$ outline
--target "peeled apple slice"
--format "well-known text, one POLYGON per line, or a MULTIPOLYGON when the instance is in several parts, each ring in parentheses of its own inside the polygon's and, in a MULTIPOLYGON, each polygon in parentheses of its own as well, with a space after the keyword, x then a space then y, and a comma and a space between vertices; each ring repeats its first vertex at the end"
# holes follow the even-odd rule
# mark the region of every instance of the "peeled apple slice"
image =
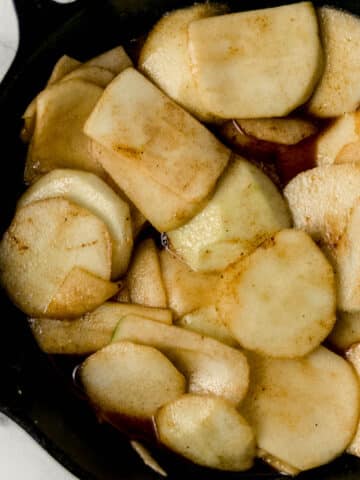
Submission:
POLYGON ((328 338, 328 340, 337 350, 344 351, 351 347, 354 344, 360 342, 360 312, 353 313, 345 312, 338 312, 337 319, 336 323, 331 333, 328 338))
POLYGON ((168 358, 172 359, 174 354, 174 362, 181 354, 181 362, 185 369, 183 373, 192 372, 193 380, 197 389, 201 388, 207 393, 219 394, 221 389, 221 395, 235 404, 239 404, 246 394, 249 380, 249 372, 245 355, 240 351, 215 340, 179 327, 161 324, 135 315, 129 315, 120 320, 113 335, 113 342, 125 340, 152 346, 163 352, 168 358), (230 381, 214 382, 214 372, 223 372, 219 375, 230 381), (194 373, 195 364, 199 367, 194 373), (185 352, 190 350, 190 356, 185 352), (213 365, 212 369, 209 364, 213 365))
POLYGON ((62 196, 82 207, 87 209, 100 218, 106 224, 112 239, 112 278, 117 278, 126 272, 130 259, 133 244, 130 212, 128 204, 123 200, 102 180, 95 175, 91 173, 68 169, 57 169, 46 174, 30 187, 20 199, 17 207, 20 208, 35 201, 58 196, 62 196))
POLYGON ((164 283, 168 300, 169 307, 173 310, 175 317, 181 317, 186 314, 213 304, 214 300, 214 292, 216 292, 220 277, 218 274, 197 272, 192 271, 184 262, 175 257, 172 253, 167 250, 160 251, 160 261, 162 276, 164 283))
MULTIPOLYGON (((350 363, 353 367, 359 379, 360 377, 360 344, 358 342, 352 346, 346 351, 346 358, 350 363)), ((346 452, 355 456, 360 457, 360 423, 359 423, 355 434, 350 444, 347 448, 346 452)))
MULTIPOLYGON (((86 122, 84 132, 91 138, 113 152, 121 163, 123 155, 127 158, 129 174, 136 175, 145 184, 148 178, 171 191, 177 197, 190 204, 200 205, 212 191, 218 178, 229 160, 230 152, 202 125, 189 114, 165 95, 147 79, 133 68, 128 68, 119 74, 107 88, 86 122)), ((126 192, 135 205, 142 211, 138 199, 126 192)), ((122 188, 122 180, 120 176, 117 180, 122 188)), ((165 196, 162 201, 167 201, 165 196)))
POLYGON ((114 332, 121 318, 127 315, 138 315, 156 322, 162 322, 171 325, 172 314, 170 310, 147 307, 131 304, 123 304, 112 302, 106 302, 98 308, 76 319, 67 320, 44 318, 31 318, 29 321, 32 332, 40 348, 45 352, 51 354, 87 355, 101 349, 111 343, 114 332))
MULTIPOLYGON (((110 280, 112 247, 110 235, 104 223, 89 211, 61 197, 37 201, 18 209, 12 222, 0 243, 0 262, 1 282, 16 305, 27 314, 33 316, 46 316, 47 308, 71 270, 76 266, 103 280, 110 280)), ((79 315, 79 304, 82 300, 73 296, 66 309, 66 316, 79 315)), ((99 291, 98 305, 104 301, 103 291, 99 291)), ((84 283, 81 288, 87 288, 84 283)), ((92 291, 93 296, 98 291, 92 291)))
POLYGON ((37 96, 37 109, 35 130, 29 147, 24 176, 27 183, 32 183, 45 173, 56 168, 70 168, 88 171, 104 177, 104 172, 101 166, 91 155, 91 141, 83 132, 83 125, 99 99, 103 90, 96 85, 77 79, 51 85, 37 96))
POLYGON ((218 183, 214 194, 201 211, 184 225, 177 229, 167 232, 170 243, 170 250, 174 251, 186 264, 194 270, 203 272, 220 271, 241 257, 250 253, 263 241, 274 233, 291 225, 291 220, 288 208, 281 194, 269 178, 258 168, 240 156, 236 156, 224 173, 218 183))
POLYGON ((189 50, 199 94, 205 109, 214 115, 223 118, 255 118, 284 116, 308 100, 321 74, 323 61, 317 18, 313 5, 309 2, 302 2, 294 4, 265 9, 236 13, 197 20, 189 24, 189 50))
POLYGON ((291 230, 282 230, 270 240, 264 243, 252 254, 235 264, 226 271, 222 282, 219 287, 217 307, 223 321, 229 328, 236 340, 245 348, 268 356, 289 358, 303 356, 315 349, 329 334, 335 322, 336 301, 335 278, 331 266, 319 248, 308 235, 301 231, 291 230))
POLYGON ((136 304, 154 307, 167 308, 167 298, 161 271, 159 257, 159 253, 153 239, 146 239, 138 245, 134 253, 132 261, 126 277, 126 284, 128 289, 131 302, 136 304))
POLYGON ((356 431, 359 413, 359 384, 352 367, 342 358, 323 347, 319 348, 306 357, 295 359, 273 359, 253 354, 248 355, 252 376, 249 392, 240 410, 254 430, 258 445, 262 450, 301 471, 317 467, 331 461, 346 449, 356 431))
POLYGON ((309 112, 313 115, 321 117, 335 117, 355 110, 360 103, 360 21, 358 17, 342 10, 326 6, 318 9, 318 16, 324 52, 325 64, 324 72, 308 105, 309 112))
POLYGON ((175 10, 163 16, 150 32, 140 53, 139 68, 145 74, 169 96, 196 117, 203 121, 211 121, 215 118, 204 109, 192 69, 188 47, 188 26, 192 21, 224 13, 226 7, 218 4, 204 3, 193 5, 187 8, 175 10))
POLYGON ((347 225, 354 205, 360 197, 360 166, 351 164, 342 164, 319 167, 300 173, 286 186, 284 193, 289 205, 293 218, 296 227, 305 231, 316 240, 330 247, 337 244, 347 225))
POLYGON ((185 391, 186 386, 184 378, 164 355, 152 347, 125 342, 118 342, 100 350, 85 360, 80 369, 80 378, 86 393, 94 406, 106 415, 116 415, 137 419, 151 421, 152 417, 161 406, 181 396, 185 391))
POLYGON ((249 469, 252 465, 255 452, 255 441, 252 429, 236 409, 223 400, 218 398, 207 396, 185 395, 161 408, 155 417, 156 428, 160 442, 172 450, 197 464, 225 471, 241 471, 249 469))

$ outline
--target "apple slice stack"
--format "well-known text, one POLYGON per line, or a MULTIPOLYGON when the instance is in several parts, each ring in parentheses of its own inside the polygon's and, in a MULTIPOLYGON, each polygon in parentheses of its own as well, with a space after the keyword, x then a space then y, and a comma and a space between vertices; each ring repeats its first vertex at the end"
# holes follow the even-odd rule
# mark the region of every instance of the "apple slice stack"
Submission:
POLYGON ((229 471, 248 470, 257 456, 282 473, 293 475, 327 463, 346 451, 360 457, 360 253, 357 240, 360 229, 360 124, 359 103, 360 20, 352 15, 327 6, 316 10, 308 1, 268 9, 231 13, 226 6, 206 3, 170 12, 157 23, 147 37, 136 68, 121 46, 83 63, 65 55, 56 64, 46 86, 26 108, 22 138, 29 143, 24 180, 31 185, 18 202, 14 217, 0 244, 0 280, 13 302, 29 316, 29 325, 40 348, 50 354, 79 355, 78 381, 98 416, 128 434, 141 458, 160 474, 164 472, 137 438, 145 438, 202 466, 229 471), (142 229, 147 221, 153 229, 142 229))

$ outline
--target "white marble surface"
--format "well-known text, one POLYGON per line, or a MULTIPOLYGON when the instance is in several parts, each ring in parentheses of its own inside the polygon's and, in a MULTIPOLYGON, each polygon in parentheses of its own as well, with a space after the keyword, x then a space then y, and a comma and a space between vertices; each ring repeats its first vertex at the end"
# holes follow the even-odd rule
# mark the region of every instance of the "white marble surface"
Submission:
MULTIPOLYGON (((15 423, 4 415, 0 413, 0 479, 9 480, 77 480, 74 476, 66 470, 50 456, 25 432, 15 423)), ((11 64, 17 50, 19 39, 18 24, 11 0, 0 0, 0 82, 7 71, 11 64)), ((61 0, 61 3, 65 3, 70 0, 61 0)))

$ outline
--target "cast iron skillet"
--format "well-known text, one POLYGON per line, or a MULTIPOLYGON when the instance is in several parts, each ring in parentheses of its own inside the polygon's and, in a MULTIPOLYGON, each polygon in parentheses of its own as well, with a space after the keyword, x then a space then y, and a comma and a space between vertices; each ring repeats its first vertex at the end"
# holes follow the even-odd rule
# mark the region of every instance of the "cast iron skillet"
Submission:
MULTIPOLYGON (((146 32, 155 21, 167 10, 193 3, 192 0, 78 0, 74 4, 60 5, 48 0, 15 0, 20 27, 20 49, 12 66, 0 87, 0 170, 1 174, 0 209, 0 225, 1 233, 6 229, 12 217, 17 199, 24 189, 22 178, 24 164, 25 148, 19 140, 22 113, 28 103, 44 84, 56 60, 65 53, 84 60, 118 44, 131 45, 131 40, 146 32)), ((0 292, 0 409, 21 425, 48 451, 71 471, 81 479, 107 480, 143 480, 154 479, 158 476, 146 468, 131 449, 126 439, 119 433, 107 426, 98 424, 93 413, 85 402, 68 387, 69 382, 63 370, 59 370, 51 360, 39 351, 29 331, 23 314, 12 305, 3 292, 0 292)), ((241 474, 226 474, 195 467, 171 454, 153 449, 158 460, 168 472, 171 479, 253 479, 263 477, 274 479, 281 476, 259 462, 252 471, 241 474)), ((349 456, 343 456, 325 467, 300 475, 299 479, 354 480, 360 477, 360 460, 349 456)), ((286 1, 229 1, 234 10, 260 8, 292 2, 286 1)), ((330 2, 360 15, 360 1, 340 1, 330 2)))

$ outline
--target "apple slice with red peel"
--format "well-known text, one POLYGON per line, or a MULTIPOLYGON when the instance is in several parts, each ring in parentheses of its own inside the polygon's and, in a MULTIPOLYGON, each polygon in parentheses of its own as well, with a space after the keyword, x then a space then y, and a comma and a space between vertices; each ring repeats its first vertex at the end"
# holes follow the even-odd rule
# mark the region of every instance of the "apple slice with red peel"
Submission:
POLYGON ((252 465, 255 454, 255 441, 254 434, 250 426, 234 407, 230 405, 224 400, 211 396, 184 395, 178 399, 167 404, 158 411, 155 417, 156 429, 160 442, 172 450, 197 464, 225 471, 241 471, 249 469, 252 465))

